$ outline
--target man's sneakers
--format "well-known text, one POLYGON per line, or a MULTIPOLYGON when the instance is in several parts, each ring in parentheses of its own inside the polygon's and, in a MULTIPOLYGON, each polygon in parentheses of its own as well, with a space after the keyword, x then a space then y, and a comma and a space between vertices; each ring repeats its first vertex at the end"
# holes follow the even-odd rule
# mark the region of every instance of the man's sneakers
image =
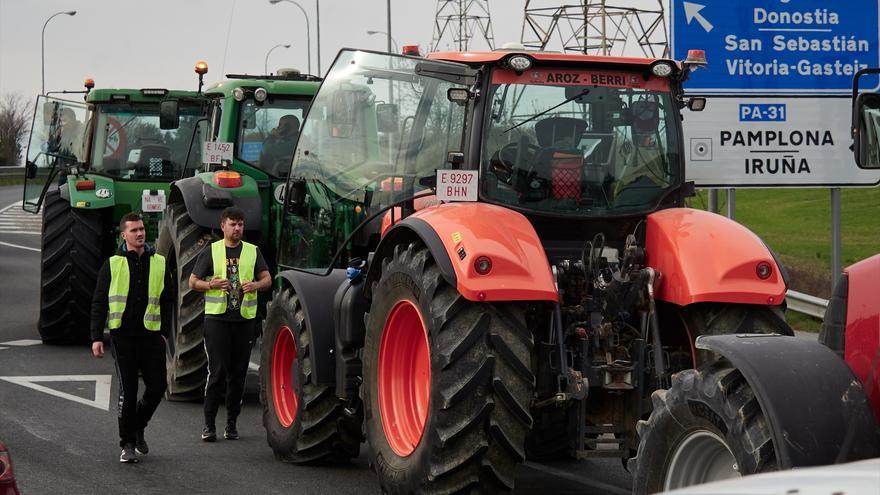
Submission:
POLYGON ((149 453, 149 449, 148 445, 145 440, 144 435, 144 430, 140 430, 136 432, 135 452, 140 455, 146 455, 149 453))
POLYGON ((134 444, 126 444, 123 448, 119 459, 120 463, 137 463, 138 459, 136 454, 136 450, 134 444))
POLYGON ((236 424, 235 420, 228 420, 227 423, 224 434, 224 438, 228 440, 236 440, 240 437, 237 431, 236 424))
POLYGON ((216 428, 212 425, 206 425, 203 430, 201 437, 202 441, 209 442, 215 442, 217 438, 216 432, 216 428))

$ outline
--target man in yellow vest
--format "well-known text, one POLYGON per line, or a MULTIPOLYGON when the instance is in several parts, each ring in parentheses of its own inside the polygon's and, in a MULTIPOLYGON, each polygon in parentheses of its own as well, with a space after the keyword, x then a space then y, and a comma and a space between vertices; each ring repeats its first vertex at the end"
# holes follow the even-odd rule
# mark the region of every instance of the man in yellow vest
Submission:
POLYGON ((138 463, 137 454, 144 455, 150 451, 144 437, 144 430, 166 391, 166 340, 170 327, 173 302, 171 288, 173 283, 164 258, 145 243, 145 228, 141 215, 129 212, 120 220, 120 229, 123 240, 120 251, 106 262, 99 272, 91 310, 91 331, 93 356, 100 358, 104 355, 103 334, 105 327, 109 329, 119 385, 118 422, 121 448, 120 463, 138 463), (142 398, 138 400, 138 374, 143 378, 145 389, 142 398))
POLYGON ((220 226, 225 238, 215 242, 201 253, 195 264, 189 280, 189 287, 205 293, 204 341, 208 359, 208 374, 204 404, 205 426, 201 437, 203 441, 210 442, 216 441, 215 419, 221 402, 225 400, 227 420, 224 438, 231 440, 238 439, 237 418, 240 412, 254 331, 255 318, 257 311, 257 291, 271 288, 271 276, 263 256, 255 245, 242 241, 245 220, 243 211, 235 207, 228 207, 221 213, 220 226))

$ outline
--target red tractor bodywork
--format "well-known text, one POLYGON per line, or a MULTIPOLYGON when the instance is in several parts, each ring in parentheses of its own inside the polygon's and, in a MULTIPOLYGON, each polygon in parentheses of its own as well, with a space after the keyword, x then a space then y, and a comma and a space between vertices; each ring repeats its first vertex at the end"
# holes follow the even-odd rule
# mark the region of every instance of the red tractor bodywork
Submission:
POLYGON ((845 350, 844 356, 847 363, 859 379, 864 385, 876 417, 880 422, 880 254, 852 265, 844 270, 849 280, 846 317, 845 350))

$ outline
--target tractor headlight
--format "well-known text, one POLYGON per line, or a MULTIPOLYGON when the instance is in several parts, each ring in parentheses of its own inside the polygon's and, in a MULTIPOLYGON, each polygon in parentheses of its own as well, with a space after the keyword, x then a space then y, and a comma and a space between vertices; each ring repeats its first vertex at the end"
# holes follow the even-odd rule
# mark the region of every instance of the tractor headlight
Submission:
POLYGON ((257 88, 254 92, 254 99, 258 102, 262 103, 263 102, 267 99, 267 91, 263 88, 257 88))
POLYGON ((655 76, 662 77, 668 77, 673 74, 674 68, 672 62, 666 61, 657 61, 651 65, 651 71, 655 76))
POLYGON ((532 65, 532 59, 525 55, 518 55, 520 54, 511 56, 507 60, 507 65, 514 70, 518 72, 522 72, 529 69, 532 65))
POLYGON ((239 102, 243 101, 245 97, 245 93, 243 89, 241 88, 235 88, 232 92, 234 100, 239 102))

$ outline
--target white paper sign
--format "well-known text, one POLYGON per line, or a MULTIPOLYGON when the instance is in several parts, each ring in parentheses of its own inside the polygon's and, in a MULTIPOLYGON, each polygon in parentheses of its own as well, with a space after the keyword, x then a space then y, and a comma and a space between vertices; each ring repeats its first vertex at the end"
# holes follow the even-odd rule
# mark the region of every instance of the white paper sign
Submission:
POLYGON ((474 170, 437 170, 436 188, 437 198, 442 201, 477 201, 478 197, 477 193, 478 189, 478 171, 474 170))
POLYGON ((143 190, 142 199, 142 206, 141 208, 142 212, 162 212, 166 205, 165 190, 143 190))
POLYGON ((229 142, 212 142, 208 141, 203 143, 202 161, 206 164, 220 164, 224 161, 231 162, 233 157, 233 144, 229 142))

